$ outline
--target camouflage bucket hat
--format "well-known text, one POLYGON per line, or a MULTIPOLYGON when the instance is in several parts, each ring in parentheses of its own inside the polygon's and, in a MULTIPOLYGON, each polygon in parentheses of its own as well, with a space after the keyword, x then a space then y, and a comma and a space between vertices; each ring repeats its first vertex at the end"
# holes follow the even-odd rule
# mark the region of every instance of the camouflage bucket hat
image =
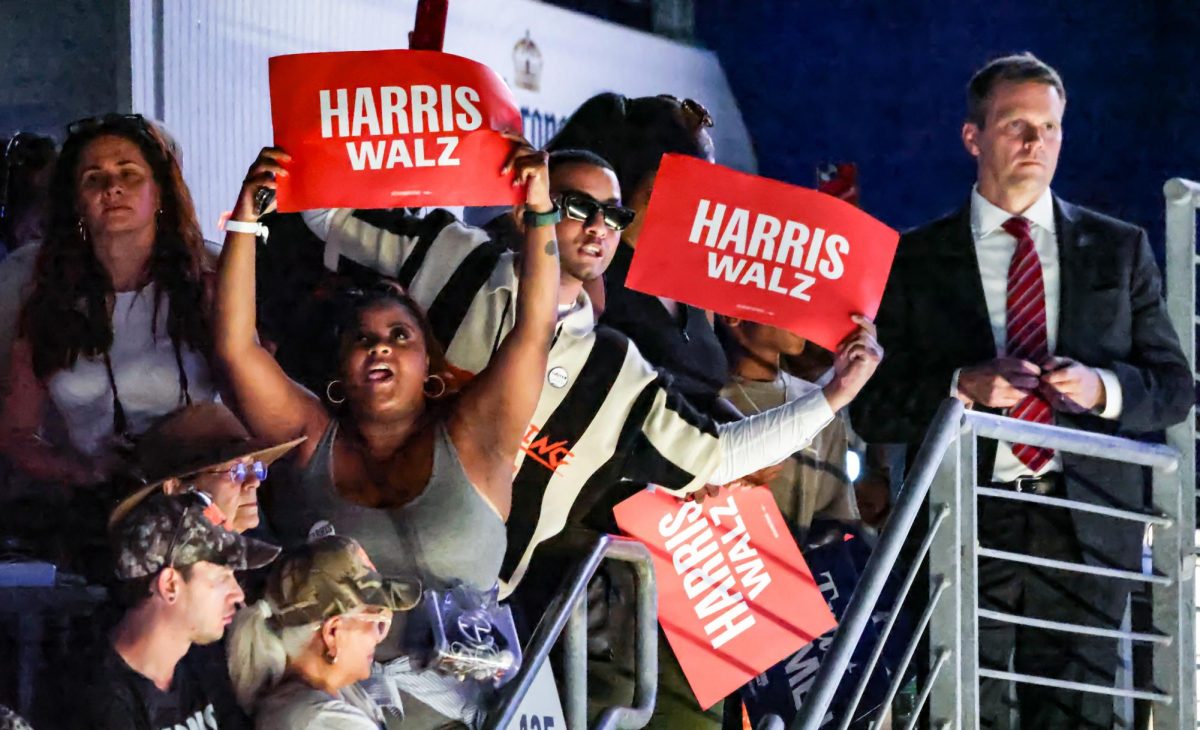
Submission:
POLYGON ((129 580, 155 575, 166 567, 182 568, 203 561, 240 570, 259 568, 271 562, 281 551, 278 547, 228 531, 219 526, 226 517, 203 493, 194 492, 176 496, 158 493, 145 498, 111 529, 118 579, 129 580))
POLYGON ((273 619, 281 629, 322 622, 330 617, 353 613, 366 607, 381 607, 396 611, 408 611, 420 601, 421 587, 418 581, 385 579, 376 570, 363 549, 355 540, 344 536, 330 535, 316 540, 289 554, 278 563, 268 580, 265 593, 274 610, 273 619))

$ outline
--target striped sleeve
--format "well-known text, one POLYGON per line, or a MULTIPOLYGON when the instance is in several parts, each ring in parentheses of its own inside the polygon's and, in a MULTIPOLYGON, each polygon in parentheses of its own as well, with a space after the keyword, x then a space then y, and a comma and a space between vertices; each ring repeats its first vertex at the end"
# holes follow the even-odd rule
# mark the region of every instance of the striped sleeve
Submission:
MULTIPOLYGON (((641 396, 650 403, 644 415, 637 423, 637 429, 622 469, 622 478, 638 482, 652 483, 678 493, 687 493, 702 487, 719 464, 720 456, 717 428, 713 421, 698 411, 680 394, 673 389, 669 377, 657 372, 654 379, 644 387, 641 396)), ((643 359, 643 366, 652 369, 643 359)))
MULTIPOLYGON (((359 264, 396 279, 406 288, 424 264, 436 240, 449 237, 442 234, 452 227, 466 229, 449 211, 434 208, 427 216, 417 217, 404 210, 369 210, 329 209, 303 212, 304 220, 317 237, 326 242, 325 264, 328 269, 336 270, 339 257, 343 256, 359 264)), ((466 241, 486 240, 486 235, 479 236, 454 237, 466 241)))

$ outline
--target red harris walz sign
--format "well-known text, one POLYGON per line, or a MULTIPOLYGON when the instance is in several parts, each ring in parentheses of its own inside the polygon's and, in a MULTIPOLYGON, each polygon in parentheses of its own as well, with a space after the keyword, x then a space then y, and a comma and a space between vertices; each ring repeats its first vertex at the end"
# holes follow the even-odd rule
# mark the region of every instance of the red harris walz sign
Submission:
POLYGON ((270 58, 269 65, 274 142, 293 157, 288 176, 279 180, 278 197, 281 212, 326 207, 378 208, 403 206, 511 204, 519 199, 511 178, 499 172, 512 146, 497 131, 521 132, 522 120, 514 98, 500 77, 484 65, 450 54, 428 51, 379 51, 297 54, 270 58))
POLYGON ((725 489, 702 503, 680 501, 662 490, 641 492, 618 505, 613 511, 621 530, 644 543, 652 553, 659 599, 659 619, 668 640, 702 708, 707 708, 835 626, 835 620, 795 543, 769 489, 731 490, 725 489))
POLYGON ((876 315, 900 234, 846 202, 815 191, 745 174, 689 157, 666 154, 661 164, 626 285, 645 293, 673 298, 702 308, 791 330, 830 350, 855 329, 850 314, 876 315))

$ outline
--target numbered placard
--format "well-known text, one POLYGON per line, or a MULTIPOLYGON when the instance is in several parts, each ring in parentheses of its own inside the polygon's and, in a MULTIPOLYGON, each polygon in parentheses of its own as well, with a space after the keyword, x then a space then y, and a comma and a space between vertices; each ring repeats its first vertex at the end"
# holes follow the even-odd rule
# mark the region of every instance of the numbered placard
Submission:
POLYGON ((522 701, 517 713, 509 725, 507 730, 566 730, 566 724, 560 698, 551 668, 547 662, 542 665, 535 677, 530 689, 522 701))

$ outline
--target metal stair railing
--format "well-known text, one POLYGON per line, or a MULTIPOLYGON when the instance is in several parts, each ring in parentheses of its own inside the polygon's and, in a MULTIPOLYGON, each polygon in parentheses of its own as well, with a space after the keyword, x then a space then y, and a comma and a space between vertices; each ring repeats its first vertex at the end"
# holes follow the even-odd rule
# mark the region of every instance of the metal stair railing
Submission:
MULTIPOLYGON (((1193 374, 1199 381, 1196 329, 1200 324, 1197 308, 1196 270, 1200 263, 1200 255, 1197 251, 1197 211, 1200 207, 1200 183, 1175 177, 1164 184, 1166 233, 1165 240, 1166 255, 1165 260, 1166 297, 1169 316, 1175 328, 1193 374)), ((1195 411, 1183 422, 1167 430, 1167 443, 1181 452, 1180 475, 1182 484, 1196 484, 1196 458, 1197 428, 1195 411)), ((1195 668, 1200 677, 1200 659, 1195 668)))
POLYGON ((658 671, 657 618, 657 592, 651 555, 648 549, 638 541, 611 535, 597 535, 582 559, 576 563, 535 628, 533 636, 524 651, 524 659, 516 677, 503 688, 493 710, 489 712, 483 727, 487 730, 507 730, 538 672, 547 661, 551 648, 564 632, 564 712, 568 730, 584 730, 587 726, 587 585, 605 559, 630 563, 633 567, 636 583, 635 688, 634 707, 609 707, 601 714, 595 727, 599 730, 638 730, 649 722, 656 703, 658 671))
MULTIPOLYGON (((904 603, 926 557, 929 561, 930 596, 871 726, 880 728, 926 631, 929 635, 929 667, 906 728, 915 727, 928 703, 930 727, 978 728, 978 679, 982 677, 1154 701, 1156 723, 1165 728, 1195 727, 1195 631, 1194 556, 1195 504, 1191 491, 1182 489, 1179 451, 1170 447, 967 411, 956 399, 948 399, 940 408, 906 480, 895 511, 863 575, 803 708, 790 726, 794 729, 814 730, 821 727, 849 661, 919 513, 929 499, 930 525, 915 558, 908 567, 895 607, 904 603), (1016 500, 1091 512, 1115 519, 1139 521, 1153 530, 1153 571, 1150 575, 978 547, 974 505, 978 496, 1016 500), (978 609, 977 561, 981 557, 1047 566, 1062 570, 1147 583, 1152 591, 1154 632, 1137 632, 1040 620, 978 609), (979 668, 977 639, 979 617, 1058 631, 1150 643, 1153 657, 1153 688, 1128 690, 979 668), (999 439, 1144 466, 1153 469, 1153 508, 1143 513, 1060 498, 981 487, 976 484, 976 437, 999 439)), ((844 730, 857 715, 857 707, 900 611, 888 609, 891 615, 853 691, 849 710, 834 721, 844 730)))

